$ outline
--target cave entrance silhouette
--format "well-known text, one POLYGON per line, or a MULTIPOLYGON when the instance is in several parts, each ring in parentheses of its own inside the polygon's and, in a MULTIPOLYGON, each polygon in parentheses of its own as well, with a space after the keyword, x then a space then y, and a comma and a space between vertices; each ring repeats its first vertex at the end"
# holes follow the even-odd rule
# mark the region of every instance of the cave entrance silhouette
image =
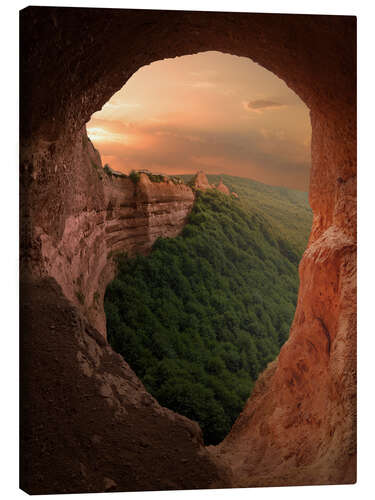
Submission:
MULTIPOLYGON (((356 430, 355 294, 356 192, 356 22, 354 17, 91 9, 49 8, 29 7, 21 12, 21 277, 25 284, 48 278, 59 285, 54 294, 62 294, 62 305, 73 315, 58 316, 61 323, 54 338, 56 352, 71 354, 61 358, 62 369, 41 373, 52 357, 45 343, 48 335, 37 335, 32 328, 46 309, 33 302, 34 314, 28 317, 30 347, 25 351, 28 362, 24 375, 28 389, 22 396, 26 427, 21 428, 23 488, 36 493, 49 491, 42 477, 49 477, 54 492, 176 488, 217 487, 228 463, 233 474, 225 486, 247 486, 355 483, 356 430), (312 161, 309 196, 314 218, 308 248, 301 262, 299 299, 291 334, 274 365, 262 375, 258 388, 222 445, 214 453, 200 448, 190 424, 153 406, 147 396, 136 398, 141 386, 135 381, 127 387, 125 369, 95 332, 95 317, 91 315, 89 304, 79 302, 71 281, 85 283, 87 296, 93 298, 96 288, 110 278, 104 243, 105 226, 99 217, 105 210, 89 169, 83 169, 79 154, 85 139, 84 125, 139 68, 156 60, 212 50, 250 58, 284 80, 310 109, 312 129, 312 161), (178 474, 164 481, 163 474, 153 475, 140 460, 128 465, 131 474, 121 469, 129 435, 121 398, 132 397, 139 406, 133 424, 147 418, 156 429, 165 429, 162 424, 167 419, 182 448, 189 449, 188 460, 193 472, 186 466, 183 480, 178 474), (90 378, 90 398, 83 404, 79 396, 72 407, 75 382, 90 378), (92 436, 105 435, 104 443, 114 443, 110 456, 106 446, 97 446, 95 456, 87 451, 92 436), (108 390, 110 380, 129 388, 116 399, 108 390), (36 460, 29 460, 38 451, 36 438, 43 432, 45 453, 36 460), (99 406, 108 417, 82 426, 99 406), (72 257, 72 251, 82 239, 85 234, 85 248, 72 257), (51 402, 39 394, 41 377, 51 402), (102 464, 105 480, 97 475, 97 463, 102 464), (103 393, 114 406, 103 407, 103 393), (59 447, 57 439, 71 443, 71 447, 59 447), (72 311, 79 311, 83 319, 77 321, 72 311), (199 475, 209 464, 210 474, 199 475), (42 432, 37 424, 45 422, 42 432)), ((155 470, 161 465, 173 475, 179 458, 155 432, 147 434, 155 470)), ((135 424, 133 449, 144 449, 135 424)), ((46 294, 43 307, 51 300, 46 294)))
MULTIPOLYGON (((178 257, 175 250, 180 241, 160 243, 147 261, 121 266, 132 270, 119 272, 107 293, 107 337, 112 347, 124 357, 159 404, 199 422, 207 444, 217 444, 224 439, 248 399, 257 376, 275 359, 288 336, 297 301, 298 263, 306 247, 312 219, 306 198, 302 193, 268 186, 244 179, 236 186, 236 177, 250 177, 273 174, 272 182, 308 184, 311 127, 307 108, 285 84, 274 75, 247 59, 215 52, 208 52, 157 62, 142 68, 91 119, 86 127, 91 141, 101 154, 101 163, 113 178, 132 172, 131 177, 139 190, 140 172, 146 172, 156 187, 168 189, 164 175, 169 174, 175 181, 187 183, 188 177, 172 177, 190 170, 190 175, 205 167, 216 175, 208 181, 203 172, 196 179, 200 208, 192 206, 195 218, 215 217, 221 236, 198 242, 197 238, 184 239, 189 251, 181 244, 178 257), (217 186, 220 178, 230 185, 230 190, 221 182, 221 190, 230 197, 219 206, 213 211, 209 205, 219 201, 199 194, 204 189, 217 186), (241 252, 249 253, 247 265, 236 262, 241 252), (225 216, 230 218, 232 214, 242 221, 226 225, 225 216), (262 243, 258 243, 246 225, 252 225, 262 243), (242 191, 232 204, 229 200, 238 187, 242 191), (263 157, 267 165, 254 168, 255 162, 263 157), (225 286, 220 276, 226 276, 234 282, 225 286), (191 262, 194 245, 202 246, 191 262), (229 270, 242 278, 237 280, 227 275, 229 270), (243 240, 239 248, 232 241, 237 238, 243 240), (176 266, 174 255, 185 264, 176 266), (256 100, 245 100, 249 96, 262 96, 256 100), (274 280, 269 279, 270 269, 274 269, 274 280), (133 279, 136 273, 143 286, 133 279), (125 288, 133 290, 131 299, 125 288), (263 217, 262 225, 254 222, 263 217), (207 302, 207 289, 212 300, 207 302), (221 302, 213 299, 220 294, 221 302), (296 162, 302 155, 305 161, 296 162)), ((122 234, 129 234, 122 250, 135 256, 150 253, 138 241, 134 250, 130 230, 124 226, 122 234)), ((187 212, 175 235, 198 229, 201 238, 205 231, 187 212), (192 223, 184 229, 188 216, 192 223)), ((157 232, 157 214, 170 209, 155 196, 151 232, 157 232)), ((124 214, 111 198, 111 215, 119 228, 124 214)))

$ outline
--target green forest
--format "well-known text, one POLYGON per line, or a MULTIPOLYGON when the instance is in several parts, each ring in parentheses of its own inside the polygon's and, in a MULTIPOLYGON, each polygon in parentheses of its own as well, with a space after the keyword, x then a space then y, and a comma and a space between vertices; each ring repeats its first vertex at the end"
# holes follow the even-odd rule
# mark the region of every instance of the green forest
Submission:
MULTIPOLYGON (((225 184, 239 195, 238 199, 211 190, 197 193, 195 204, 181 235, 175 238, 157 239, 149 256, 140 256, 130 259, 124 254, 117 256, 118 274, 108 287, 105 298, 108 338, 114 350, 122 354, 148 390, 161 404, 198 422, 201 426, 206 444, 217 444, 226 436, 249 396, 260 372, 278 355, 280 348, 287 338, 295 310, 298 287, 298 263, 306 246, 312 219, 306 193, 268 186, 245 179, 221 175, 225 184)), ((209 182, 218 182, 219 177, 209 176, 209 182)))

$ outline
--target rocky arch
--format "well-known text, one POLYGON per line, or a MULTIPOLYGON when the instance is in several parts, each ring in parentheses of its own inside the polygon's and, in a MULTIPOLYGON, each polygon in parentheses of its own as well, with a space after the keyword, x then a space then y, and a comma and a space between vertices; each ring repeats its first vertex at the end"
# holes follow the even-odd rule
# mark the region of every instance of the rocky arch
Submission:
MULTIPOLYGON (((356 121, 356 21, 353 17, 294 15, 249 14, 29 7, 21 12, 21 317, 22 362, 21 487, 32 493, 260 485, 349 483, 355 481, 355 373, 356 121), (153 61, 212 49, 249 57, 282 78, 304 101, 311 111, 312 135, 312 163, 309 198, 315 216, 309 244, 300 265, 300 287, 298 304, 290 338, 273 364, 263 373, 250 400, 225 441, 212 451, 203 448, 199 430, 188 420, 160 407, 146 391, 127 365, 113 352, 94 327, 103 329, 103 314, 93 303, 112 273, 109 255, 107 207, 118 207, 121 221, 130 197, 143 218, 149 220, 153 205, 160 202, 158 194, 148 191, 124 196, 131 186, 119 187, 120 182, 100 178, 92 164, 99 160, 86 137, 85 122, 117 91, 138 68, 153 61), (173 433, 177 448, 172 449, 167 437, 167 428, 173 433), (184 473, 175 465, 182 462, 184 473), (149 473, 151 463, 157 468, 149 473)), ((189 193, 176 193, 173 189, 162 199, 164 219, 157 226, 161 232, 174 225, 168 206, 179 207, 181 224, 192 200, 189 193)), ((149 222, 142 240, 145 252, 153 240, 149 222)))

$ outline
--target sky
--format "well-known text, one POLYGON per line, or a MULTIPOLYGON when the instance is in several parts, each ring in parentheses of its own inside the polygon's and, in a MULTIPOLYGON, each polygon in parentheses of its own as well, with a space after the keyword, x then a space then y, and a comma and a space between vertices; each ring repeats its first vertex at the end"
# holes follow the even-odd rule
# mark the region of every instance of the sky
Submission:
POLYGON ((249 59, 216 52, 207 52, 158 61, 139 69, 117 93, 98 112, 94 113, 87 125, 88 135, 101 155, 103 164, 107 163, 112 169, 128 173, 132 170, 146 169, 156 173, 173 174, 187 174, 202 170, 209 174, 226 174, 250 178, 267 184, 276 185, 307 191, 309 181, 311 128, 308 108, 284 82, 273 74, 249 59))

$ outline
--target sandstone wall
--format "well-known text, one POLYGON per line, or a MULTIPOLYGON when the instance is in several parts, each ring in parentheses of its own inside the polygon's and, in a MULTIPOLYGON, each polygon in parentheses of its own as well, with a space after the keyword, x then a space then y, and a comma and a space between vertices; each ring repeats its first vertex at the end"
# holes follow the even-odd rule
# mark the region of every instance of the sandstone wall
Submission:
POLYGON ((308 245, 299 267, 300 285, 297 307, 289 339, 281 350, 277 362, 272 363, 259 380, 252 396, 227 437, 216 452, 231 463, 238 483, 244 485, 330 484, 355 482, 356 474, 356 236, 356 176, 355 163, 356 141, 353 117, 349 112, 346 119, 332 115, 328 121, 325 113, 312 111, 312 167, 310 187, 310 203, 314 213, 313 225, 308 245))
POLYGON ((39 494, 186 489, 217 487, 227 487, 231 484, 230 475, 226 468, 211 456, 204 446, 202 432, 198 424, 161 406, 145 389, 143 385, 120 355, 114 352, 105 340, 67 299, 53 277, 23 282, 21 286, 21 399, 20 426, 21 436, 20 487, 29 493, 39 494))
MULTIPOLYGON (((56 211, 55 218, 59 217, 59 200, 53 197, 44 211, 38 214, 39 218, 38 225, 34 230, 34 245, 38 245, 39 254, 33 264, 40 275, 53 277, 58 282, 67 298, 79 308, 99 331, 105 334, 105 316, 103 306, 105 288, 114 275, 115 265, 113 257, 120 252, 126 252, 130 255, 147 254, 158 237, 174 237, 182 230, 193 204, 194 194, 190 188, 182 184, 175 184, 171 181, 152 183, 146 174, 141 174, 138 182, 133 182, 130 178, 107 175, 103 169, 100 156, 87 137, 85 128, 80 133, 70 153, 68 166, 56 164, 50 181, 55 183, 59 176, 58 169, 62 168, 65 174, 59 185, 61 196, 72 194, 69 210, 61 224, 58 240, 50 231, 51 225, 55 220, 51 213, 51 202, 58 205, 52 207, 56 211)), ((38 198, 36 207, 28 206, 27 210, 38 209, 41 202, 38 198)))

